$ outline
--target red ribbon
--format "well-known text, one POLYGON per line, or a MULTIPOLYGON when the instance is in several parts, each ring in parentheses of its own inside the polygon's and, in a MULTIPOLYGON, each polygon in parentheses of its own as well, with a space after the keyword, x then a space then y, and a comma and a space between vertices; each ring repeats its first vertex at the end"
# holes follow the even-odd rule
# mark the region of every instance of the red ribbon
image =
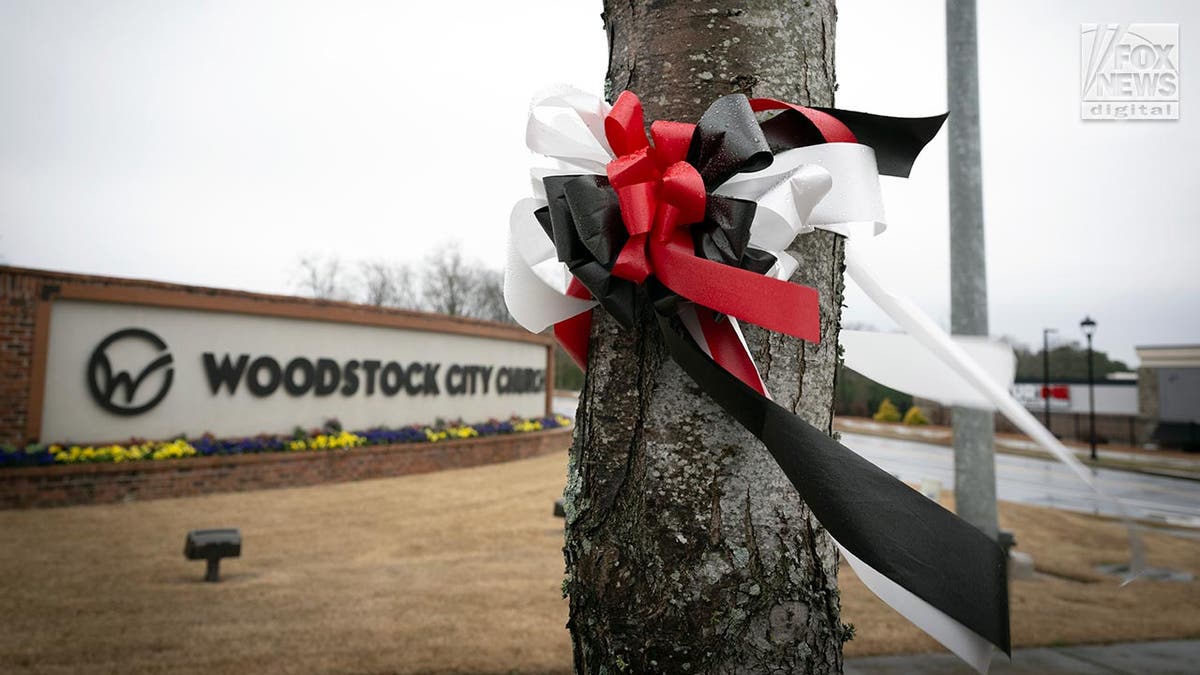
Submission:
MULTIPOLYGON (((592 311, 588 310, 557 323, 553 327, 555 337, 567 353, 581 368, 586 369, 592 319, 592 311)), ((590 301, 591 295, 583 285, 572 276, 566 295, 590 301)))
POLYGON ((837 142, 856 143, 857 139, 854 133, 842 122, 833 116, 822 111, 770 98, 755 98, 748 100, 752 110, 756 112, 790 109, 801 114, 813 124, 826 142, 837 142))
MULTIPOLYGON (((607 165, 607 176, 619 199, 622 218, 629 235, 610 272, 615 276, 641 284, 652 273, 668 289, 699 306, 700 323, 714 361, 749 385, 764 394, 758 373, 729 321, 714 320, 713 312, 724 314, 811 342, 819 341, 818 295, 815 289, 778 280, 697 256, 688 226, 705 220, 706 191, 701 175, 685 160, 695 125, 657 120, 651 126, 652 146, 645 133, 643 109, 636 95, 626 90, 620 94, 605 120, 605 135, 617 157, 607 165)), ((580 365, 585 365, 590 316, 585 320, 576 317, 555 325, 555 334, 580 365)), ((756 99, 765 111, 773 106, 798 107, 767 99, 756 99)), ((583 287, 575 282, 572 287, 577 298, 583 287)))

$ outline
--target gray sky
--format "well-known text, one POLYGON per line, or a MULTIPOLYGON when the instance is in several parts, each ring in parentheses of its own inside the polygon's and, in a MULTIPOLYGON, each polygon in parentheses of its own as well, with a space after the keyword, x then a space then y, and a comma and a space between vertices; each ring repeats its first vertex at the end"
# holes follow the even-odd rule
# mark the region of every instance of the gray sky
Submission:
MULTIPOLYGON (((457 236, 468 255, 501 267, 510 205, 528 191, 523 133, 528 97, 543 85, 564 81, 600 94, 606 55, 599 0, 453 3, 137 0, 78 2, 0 0, 0 260, 7 264, 274 292, 290 292, 299 255, 326 252, 348 260, 375 258, 420 262, 440 240, 457 236)), ((1196 153, 1200 148, 1200 79, 1200 44, 1191 45, 1200 5, 1186 0, 1059 2, 982 0, 979 14, 985 203, 991 331, 1040 345, 1042 327, 1055 327, 1066 339, 1079 339, 1078 322, 1088 313, 1099 322, 1096 346, 1132 363, 1134 344, 1200 343, 1200 202, 1196 153), (1168 22, 1180 24, 1181 119, 1174 122, 1084 122, 1079 119, 1080 23, 1168 22)), ((838 4, 838 106, 896 115, 933 115, 946 107, 943 4, 937 1, 844 0, 838 4)), ((945 132, 921 157, 910 180, 885 182, 890 230, 869 245, 884 274, 942 323, 948 323, 948 241, 945 132)), ((889 328, 890 322, 852 287, 844 319, 889 328)))

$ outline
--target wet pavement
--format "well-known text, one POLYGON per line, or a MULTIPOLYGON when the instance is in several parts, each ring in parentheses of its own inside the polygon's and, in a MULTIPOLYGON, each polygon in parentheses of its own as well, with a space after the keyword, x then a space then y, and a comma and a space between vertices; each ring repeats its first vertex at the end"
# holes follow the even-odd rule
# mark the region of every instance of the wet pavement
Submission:
MULTIPOLYGON (((1069 469, 1057 460, 998 453, 996 457, 998 497, 1003 500, 1113 517, 1116 509, 1100 498, 1069 469)), ((1200 481, 1103 468, 1091 468, 1093 474, 1106 493, 1122 498, 1133 517, 1194 531, 1200 537, 1200 481)), ((842 443, 887 471, 910 483, 936 480, 947 490, 953 490, 953 449, 947 446, 915 440, 903 440, 843 431, 841 435, 842 443)), ((574 397, 555 395, 554 412, 574 416, 577 401, 574 397)))
MULTIPOLYGON (((998 498, 1003 500, 1108 516, 1117 515, 1112 505, 1101 499, 1063 464, 1058 461, 998 453, 996 457, 998 498)), ((1108 493, 1122 499, 1134 518, 1188 528, 1200 528, 1200 482, 1110 469, 1090 469, 1100 486, 1108 493)), ((843 444, 906 482, 939 481, 944 489, 953 489, 953 450, 948 447, 915 441, 901 440, 844 432, 840 438, 843 444)))

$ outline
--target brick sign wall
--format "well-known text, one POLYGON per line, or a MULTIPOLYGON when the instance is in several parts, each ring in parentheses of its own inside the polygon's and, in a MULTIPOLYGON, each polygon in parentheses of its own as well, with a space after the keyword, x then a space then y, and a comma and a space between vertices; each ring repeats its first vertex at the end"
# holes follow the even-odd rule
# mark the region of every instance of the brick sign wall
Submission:
POLYGON ((435 417, 471 422, 514 414, 534 416, 548 413, 553 378, 551 340, 503 324, 341 303, 133 280, 0 267, 0 442, 63 441, 90 442, 210 431, 222 436, 289 432, 292 425, 317 426, 327 417, 338 417, 348 428, 433 422, 435 417))

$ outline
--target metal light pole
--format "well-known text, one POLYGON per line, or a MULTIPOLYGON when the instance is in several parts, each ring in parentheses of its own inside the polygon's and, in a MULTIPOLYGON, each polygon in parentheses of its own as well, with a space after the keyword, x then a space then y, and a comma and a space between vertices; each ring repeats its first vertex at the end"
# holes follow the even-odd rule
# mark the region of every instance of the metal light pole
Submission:
MULTIPOLYGON (((951 311, 952 334, 960 335, 988 335, 986 265, 982 197, 976 0, 946 0, 947 99, 951 113, 948 132, 949 164, 951 311)), ((962 518, 993 538, 998 536, 994 450, 994 424, 992 411, 955 406, 952 413, 955 465, 956 511, 962 518)))
POLYGON ((1044 403, 1044 423, 1047 429, 1053 433, 1051 428, 1050 409, 1050 394, 1048 337, 1048 334, 1057 332, 1055 328, 1043 328, 1043 381, 1042 396, 1044 403))
POLYGON ((1088 370, 1089 416, 1090 457, 1092 461, 1098 460, 1095 427, 1094 382, 1093 359, 1093 344, 1092 339, 1097 323, 1088 316, 1079 324, 1087 339, 1088 359, 1087 357, 1088 370))

